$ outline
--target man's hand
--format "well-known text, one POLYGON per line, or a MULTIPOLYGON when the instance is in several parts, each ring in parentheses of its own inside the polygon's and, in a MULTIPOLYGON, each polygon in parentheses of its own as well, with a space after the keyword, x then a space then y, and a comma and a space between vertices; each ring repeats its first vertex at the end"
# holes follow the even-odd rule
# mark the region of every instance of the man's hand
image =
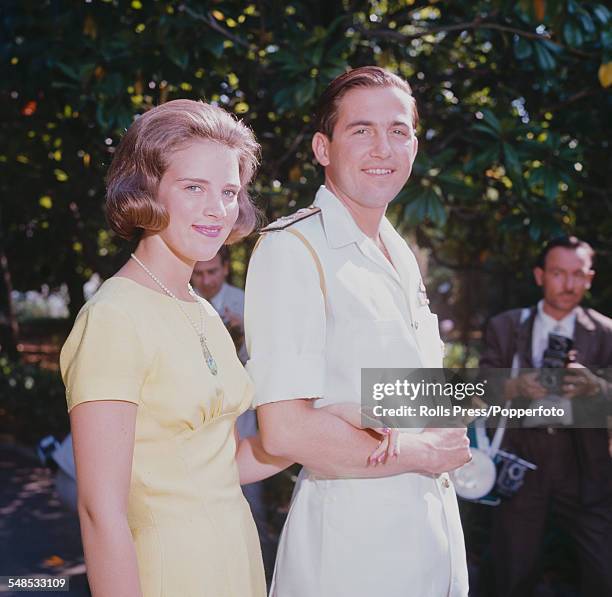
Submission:
MULTIPOLYGON (((419 434, 402 434, 402 441, 416 442, 421 445, 416 447, 422 451, 422 473, 435 475, 451 471, 460 467, 470 461, 472 457, 466 432, 466 428, 443 428, 427 429, 419 434)), ((408 446, 403 449, 415 449, 414 446, 408 446)))
POLYGON ((601 379, 594 374, 582 364, 576 362, 572 362, 567 365, 568 371, 564 374, 562 386, 563 396, 570 399, 579 398, 592 397, 601 392, 601 379))
POLYGON ((226 307, 224 309, 222 318, 226 326, 242 330, 243 325, 243 321, 240 315, 235 313, 226 307))
POLYGON ((522 374, 510 381, 511 387, 508 398, 509 399, 520 397, 536 400, 542 399, 547 396, 550 392, 543 387, 539 381, 540 372, 536 371, 526 373, 522 374))

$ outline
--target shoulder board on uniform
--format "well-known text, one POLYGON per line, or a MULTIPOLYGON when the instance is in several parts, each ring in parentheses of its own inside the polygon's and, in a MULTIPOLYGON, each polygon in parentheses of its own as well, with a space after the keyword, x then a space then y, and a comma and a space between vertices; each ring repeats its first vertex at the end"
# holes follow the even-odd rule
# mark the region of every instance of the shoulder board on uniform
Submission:
POLYGON ((298 222, 314 215, 321 211, 320 207, 311 206, 309 207, 303 208, 287 216, 282 217, 269 224, 260 230, 261 233, 273 232, 283 230, 298 222))

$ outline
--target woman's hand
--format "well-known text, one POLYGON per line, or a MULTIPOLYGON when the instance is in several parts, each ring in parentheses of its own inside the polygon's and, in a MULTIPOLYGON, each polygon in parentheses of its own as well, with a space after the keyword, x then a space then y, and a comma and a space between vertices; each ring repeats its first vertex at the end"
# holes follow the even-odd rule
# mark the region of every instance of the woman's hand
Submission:
POLYGON ((393 457, 397 458, 400 453, 400 431, 397 429, 385 427, 381 428, 374 428, 374 430, 382 436, 382 438, 377 448, 370 456, 368 460, 369 464, 376 466, 377 464, 386 463, 388 459, 393 457))
POLYGON ((368 457, 368 464, 373 465, 387 462, 388 458, 400 456, 400 443, 399 441, 400 433, 397 429, 393 429, 386 427, 379 427, 380 421, 372 413, 365 410, 357 403, 336 403, 322 408, 343 419, 355 427, 361 429, 371 429, 380 435, 381 439, 377 449, 368 457))

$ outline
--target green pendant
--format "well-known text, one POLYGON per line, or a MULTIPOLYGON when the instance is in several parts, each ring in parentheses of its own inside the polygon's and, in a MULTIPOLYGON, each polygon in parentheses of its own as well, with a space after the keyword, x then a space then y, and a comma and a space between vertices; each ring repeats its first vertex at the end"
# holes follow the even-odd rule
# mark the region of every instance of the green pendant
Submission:
POLYGON ((212 375, 217 375, 218 371, 218 366, 207 345, 204 336, 200 336, 200 342, 204 358, 207 365, 212 375))

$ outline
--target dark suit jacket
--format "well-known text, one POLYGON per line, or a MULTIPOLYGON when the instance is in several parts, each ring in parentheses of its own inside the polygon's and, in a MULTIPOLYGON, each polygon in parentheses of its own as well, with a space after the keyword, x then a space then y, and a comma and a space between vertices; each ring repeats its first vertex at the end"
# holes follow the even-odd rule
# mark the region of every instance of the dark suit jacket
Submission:
MULTIPOLYGON (((501 313, 490 320, 486 329, 480 366, 484 368, 511 368, 515 352, 519 355, 520 367, 525 368, 532 368, 532 331, 537 309, 533 306, 528 317, 521 325, 520 321, 521 309, 515 309, 501 313)), ((581 475, 581 494, 584 503, 591 503, 612 497, 612 462, 609 451, 609 438, 607 429, 579 429, 573 430, 576 453, 581 475)), ((578 307, 574 337, 574 348, 576 352, 576 361, 588 367, 600 370, 612 367, 612 320, 594 310, 578 307)), ((612 401, 612 384, 608 383, 601 398, 612 401)))

